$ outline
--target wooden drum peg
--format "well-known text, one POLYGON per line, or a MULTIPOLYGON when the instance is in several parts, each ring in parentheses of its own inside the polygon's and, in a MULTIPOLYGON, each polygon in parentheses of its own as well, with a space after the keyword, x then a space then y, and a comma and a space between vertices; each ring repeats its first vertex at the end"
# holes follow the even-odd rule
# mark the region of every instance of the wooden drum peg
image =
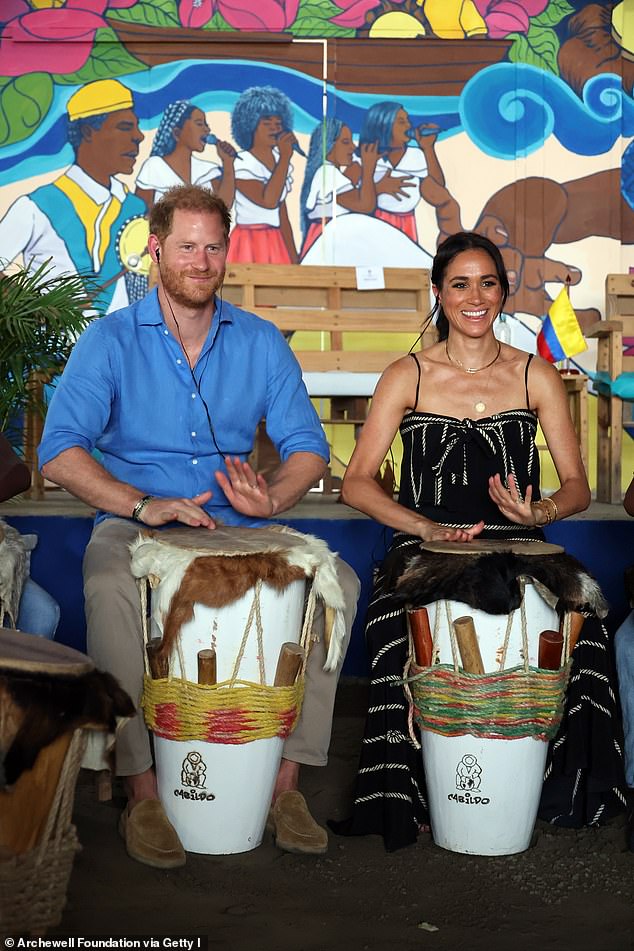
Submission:
POLYGON ((217 681, 216 651, 212 648, 200 650, 197 655, 198 667, 198 683, 204 685, 215 685, 217 681))
POLYGON ((433 642, 429 620, 428 613, 425 607, 406 611, 414 650, 414 654, 417 666, 422 667, 431 666, 432 662, 433 642))
POLYGON ((306 654, 304 648, 298 644, 293 642, 287 642, 281 645, 274 682, 274 686, 279 687, 293 686, 306 654))
MULTIPOLYGON (((569 628, 569 641, 570 645, 569 650, 571 655, 575 647, 579 638, 585 619, 584 615, 579 612, 573 611, 568 613, 570 627, 569 628)), ((565 614, 560 626, 560 630, 563 636, 563 626, 565 622, 565 614)))
POLYGON ((463 669, 466 673, 480 674, 484 674, 484 668, 474 624, 472 616, 464 616, 454 620, 453 624, 463 669))
POLYGON ((560 631, 544 630, 539 634, 538 649, 538 666, 543 669, 552 670, 558 670, 562 665, 563 635, 560 631))
POLYGON ((167 657, 161 652, 162 644, 162 638, 158 637, 149 640, 146 646, 146 651, 151 675, 152 679, 163 679, 167 678, 169 670, 169 662, 167 657))

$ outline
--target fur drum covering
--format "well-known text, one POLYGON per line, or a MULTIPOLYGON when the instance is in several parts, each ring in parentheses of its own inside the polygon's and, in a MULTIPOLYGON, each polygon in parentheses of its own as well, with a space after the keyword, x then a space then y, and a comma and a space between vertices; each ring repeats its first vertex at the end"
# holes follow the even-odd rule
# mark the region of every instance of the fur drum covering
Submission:
POLYGON ((238 600, 260 580, 279 591, 295 580, 305 578, 312 582, 313 592, 324 603, 326 620, 332 618, 332 628, 323 632, 328 648, 325 670, 335 670, 342 658, 345 635, 343 594, 337 577, 336 558, 323 540, 297 532, 284 526, 271 526, 266 528, 218 527, 212 532, 199 529, 170 529, 159 531, 141 532, 130 547, 132 573, 137 580, 148 579, 152 590, 153 607, 161 618, 163 637, 160 653, 169 657, 175 648, 181 627, 193 617, 195 604, 200 603, 210 607, 222 607, 238 600))
POLYGON ((424 551, 412 556, 394 560, 386 566, 388 576, 385 583, 391 588, 395 602, 415 608, 441 600, 457 600, 490 614, 506 616, 521 605, 523 580, 532 580, 543 599, 560 614, 570 611, 586 612, 603 619, 608 614, 608 607, 597 582, 575 558, 564 553, 543 555, 524 555, 509 551, 470 555, 458 555, 424 551))
POLYGON ((130 698, 111 674, 95 670, 80 676, 63 676, 15 670, 3 671, 0 663, 0 721, 2 728, 0 739, 0 789, 13 784, 24 771, 32 768, 40 751, 62 734, 81 727, 114 733, 119 719, 134 715, 134 706, 130 698))
POLYGON ((4 624, 5 613, 11 624, 15 628, 23 585, 28 573, 28 564, 27 545, 18 531, 0 519, 0 627, 4 624))

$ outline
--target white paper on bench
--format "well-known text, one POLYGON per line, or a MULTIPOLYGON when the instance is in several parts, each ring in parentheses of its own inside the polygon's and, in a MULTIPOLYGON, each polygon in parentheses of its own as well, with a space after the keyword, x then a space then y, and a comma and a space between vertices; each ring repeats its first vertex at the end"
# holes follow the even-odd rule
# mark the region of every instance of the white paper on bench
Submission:
POLYGON ((339 370, 320 372, 303 372, 303 379, 310 397, 352 396, 367 397, 372 396, 380 377, 381 373, 337 371, 339 370))

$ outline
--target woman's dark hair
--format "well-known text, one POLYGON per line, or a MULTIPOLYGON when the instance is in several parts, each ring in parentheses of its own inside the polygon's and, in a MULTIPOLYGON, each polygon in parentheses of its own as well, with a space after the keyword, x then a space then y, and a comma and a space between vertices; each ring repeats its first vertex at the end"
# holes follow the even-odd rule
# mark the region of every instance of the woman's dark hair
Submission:
MULTIPOLYGON (((493 260, 502 291, 502 296, 500 312, 503 311, 509 292, 509 282, 504 263, 499 249, 491 240, 477 232, 471 232, 461 231, 448 237, 439 245, 432 264, 431 275, 431 283, 436 287, 441 288, 448 266, 458 254, 468 250, 481 250, 487 253, 493 260)), ((440 340, 447 340, 449 329, 448 321, 438 298, 437 298, 424 327, 425 331, 435 318, 440 340)))

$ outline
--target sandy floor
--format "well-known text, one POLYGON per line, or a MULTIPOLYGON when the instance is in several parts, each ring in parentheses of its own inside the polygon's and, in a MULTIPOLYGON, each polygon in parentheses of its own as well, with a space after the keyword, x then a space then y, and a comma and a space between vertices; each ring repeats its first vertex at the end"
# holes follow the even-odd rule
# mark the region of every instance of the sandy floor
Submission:
MULTIPOLYGON (((122 800, 98 804, 88 773, 82 772, 77 790, 76 821, 83 849, 76 858, 62 924, 47 935, 207 935, 210 949, 221 951, 373 951, 432 949, 436 951, 552 951, 632 951, 634 947, 634 854, 626 851, 624 818, 598 830, 564 831, 540 825, 536 845, 521 855, 489 858, 460 855, 438 849, 429 835, 422 835, 416 845, 388 855, 378 837, 348 839, 331 835, 329 853, 322 857, 295 856, 278 851, 267 834, 260 848, 239 855, 213 856, 190 854, 185 868, 166 872, 151 869, 129 860, 115 829, 122 800)), ((302 783, 313 812, 320 821, 346 816, 363 726, 365 687, 354 681, 340 687, 330 761, 326 769, 304 769, 302 783)))

